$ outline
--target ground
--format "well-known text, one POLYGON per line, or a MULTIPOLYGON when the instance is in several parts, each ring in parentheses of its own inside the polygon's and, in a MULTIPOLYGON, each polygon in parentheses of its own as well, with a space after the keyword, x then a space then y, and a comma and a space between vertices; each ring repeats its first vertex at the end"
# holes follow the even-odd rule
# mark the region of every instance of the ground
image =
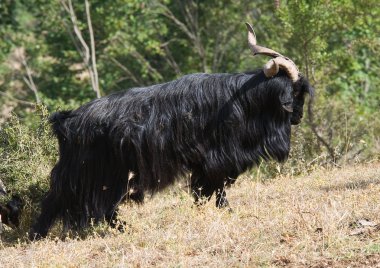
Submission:
POLYGON ((124 267, 287 267, 380 267, 380 163, 369 163, 364 165, 350 166, 329 170, 319 169, 309 175, 299 176, 280 176, 275 179, 263 181, 248 175, 241 176, 235 185, 228 190, 228 195, 233 211, 216 209, 213 201, 201 208, 194 207, 185 186, 176 186, 163 193, 158 194, 141 206, 124 205, 121 209, 121 218, 128 223, 125 233, 113 232, 105 229, 89 235, 85 238, 72 238, 63 240, 52 238, 37 242, 20 242, 13 246, 0 244, 0 267, 54 267, 58 266, 124 267))

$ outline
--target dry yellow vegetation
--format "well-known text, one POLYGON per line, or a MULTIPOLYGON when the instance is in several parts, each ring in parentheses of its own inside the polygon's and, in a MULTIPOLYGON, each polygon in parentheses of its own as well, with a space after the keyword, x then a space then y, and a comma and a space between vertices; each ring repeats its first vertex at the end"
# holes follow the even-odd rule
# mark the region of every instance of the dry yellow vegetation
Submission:
POLYGON ((279 266, 298 267, 380 267, 380 163, 371 163, 366 165, 348 166, 340 169, 326 170, 320 169, 307 176, 291 177, 284 176, 265 181, 244 174, 227 193, 234 212, 216 209, 213 201, 200 208, 192 206, 192 199, 181 186, 174 187, 147 200, 143 206, 133 206, 126 204, 121 207, 121 218, 128 223, 126 233, 119 233, 104 229, 86 238, 69 239, 61 240, 53 238, 31 243, 21 242, 13 246, 0 245, 0 267, 200 267, 275 267, 279 266))

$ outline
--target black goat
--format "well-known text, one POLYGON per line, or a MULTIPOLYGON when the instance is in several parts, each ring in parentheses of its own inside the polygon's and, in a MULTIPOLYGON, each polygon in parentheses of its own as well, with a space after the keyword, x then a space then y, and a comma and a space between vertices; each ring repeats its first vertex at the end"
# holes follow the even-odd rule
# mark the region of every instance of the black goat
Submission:
POLYGON ((23 209, 24 203, 20 197, 16 195, 13 195, 10 201, 8 201, 6 205, 4 205, 0 204, 0 224, 2 223, 7 225, 11 227, 19 227, 20 221, 20 217, 22 209, 23 209))
MULTIPOLYGON (((311 93, 312 89, 306 79, 293 71, 295 67, 291 61, 277 53, 264 69, 249 73, 227 74, 197 74, 187 75, 175 81, 143 88, 136 88, 97 99, 73 111, 58 112, 52 115, 50 119, 54 133, 58 139, 60 156, 58 162, 52 171, 50 189, 42 204, 42 212, 30 233, 32 239, 46 236, 49 229, 57 217, 61 218, 65 228, 81 228, 87 226, 92 219, 96 222, 105 219, 112 224, 115 219, 118 205, 124 199, 130 199, 142 203, 146 191, 153 193, 166 187, 185 174, 191 172, 191 186, 195 200, 199 203, 202 197, 209 199, 216 192, 218 208, 227 205, 224 188, 235 181, 238 175, 263 160, 274 159, 282 162, 288 157, 290 146, 291 124, 298 124, 302 118, 305 93, 311 93), (272 64, 278 71, 268 75, 268 70, 272 71, 272 64)), ((251 49, 255 54, 260 53, 254 49, 263 49, 250 40, 251 49)), ((249 38, 252 39, 253 31, 249 28, 249 38)))
MULTIPOLYGON (((1 224, 5 224, 11 227, 16 227, 16 229, 19 225, 19 220, 21 212, 23 206, 23 202, 20 197, 16 196, 18 195, 13 195, 10 201, 8 201, 6 205, 0 204, 0 232, 1 234, 3 228, 1 224)), ((4 184, 0 178, 0 196, 6 196, 7 192, 4 184)))

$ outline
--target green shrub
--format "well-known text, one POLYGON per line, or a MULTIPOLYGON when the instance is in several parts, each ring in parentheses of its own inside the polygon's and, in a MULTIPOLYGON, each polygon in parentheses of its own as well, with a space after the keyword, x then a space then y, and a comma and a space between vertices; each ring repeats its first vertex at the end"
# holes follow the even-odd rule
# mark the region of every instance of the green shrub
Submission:
MULTIPOLYGON (((16 237, 23 237, 30 226, 33 216, 37 214, 42 197, 48 188, 48 178, 51 169, 56 160, 57 153, 55 140, 51 134, 50 128, 47 119, 47 109, 43 106, 37 106, 34 114, 32 118, 33 125, 26 124, 19 118, 14 116, 6 123, 0 127, 0 178, 6 186, 9 193, 8 199, 13 194, 17 194, 24 200, 25 206, 22 215, 20 230, 5 232, 4 236, 16 237)), ((8 201, 3 198, 2 202, 8 201)))

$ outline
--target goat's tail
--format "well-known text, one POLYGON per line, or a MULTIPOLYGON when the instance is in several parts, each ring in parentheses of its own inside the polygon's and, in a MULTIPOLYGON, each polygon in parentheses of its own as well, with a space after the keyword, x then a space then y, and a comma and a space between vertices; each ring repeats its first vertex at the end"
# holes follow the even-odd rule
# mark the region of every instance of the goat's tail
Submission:
POLYGON ((53 132, 58 139, 61 140, 61 138, 63 138, 67 137, 68 133, 67 132, 67 128, 65 127, 65 123, 66 119, 70 118, 74 116, 72 112, 73 111, 59 111, 61 112, 56 112, 52 114, 49 118, 49 121, 52 127, 53 132))

